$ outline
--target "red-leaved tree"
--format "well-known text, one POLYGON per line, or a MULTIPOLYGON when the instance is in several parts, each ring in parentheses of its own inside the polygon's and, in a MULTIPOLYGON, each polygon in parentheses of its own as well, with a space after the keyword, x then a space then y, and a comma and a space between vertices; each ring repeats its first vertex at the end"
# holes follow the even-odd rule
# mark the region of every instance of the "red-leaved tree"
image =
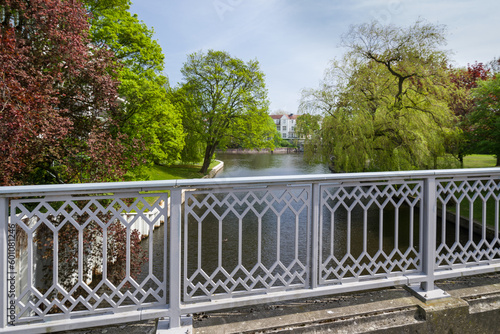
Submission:
MULTIPOLYGON (((119 65, 111 52, 105 48, 99 48, 91 44, 88 35, 89 27, 86 12, 78 0, 3 0, 0 4, 0 185, 102 181, 121 180, 128 169, 139 163, 134 154, 142 149, 140 143, 132 141, 122 134, 113 120, 118 118, 117 97, 118 82, 115 78, 115 72, 119 65)), ((60 275, 67 278, 78 272, 78 248, 74 247, 79 237, 73 225, 86 223, 82 217, 72 217, 74 221, 62 221, 60 215, 48 219, 60 230, 55 232, 43 224, 33 235, 39 256, 44 248, 53 251, 51 241, 57 232, 60 246, 59 255, 60 275)), ((130 255, 132 276, 137 275, 137 269, 144 260, 140 252, 138 232, 130 232, 130 253, 126 253, 127 231, 122 223, 107 220, 108 246, 108 277, 117 281, 124 276, 123 259, 130 255)), ((85 231, 83 243, 87 258, 102 258, 104 229, 92 222, 85 231)), ((62 278, 61 283, 69 290, 72 286, 62 278)), ((24 237, 19 228, 18 241, 24 237)), ((51 274, 52 266, 46 266, 51 274)), ((49 286, 54 281, 48 280, 49 286)))
POLYGON ((0 27, 0 155, 0 184, 5 185, 39 183, 60 183, 116 180, 121 178, 128 168, 139 162, 134 159, 134 153, 141 149, 139 143, 130 142, 121 134, 113 121, 120 109, 116 107, 118 82, 113 76, 118 65, 111 53, 104 48, 96 48, 89 43, 87 14, 79 1, 43 0, 3 0, 1 8, 3 15, 0 27), (102 154, 103 142, 112 154, 102 154), (101 169, 95 173, 96 165, 101 169))
POLYGON ((456 69, 451 72, 451 82, 455 84, 455 88, 451 94, 450 107, 453 112, 457 116, 458 124, 463 134, 455 145, 454 151, 455 151, 460 162, 463 166, 463 158, 466 154, 470 154, 469 136, 471 131, 471 128, 467 121, 468 115, 474 111, 475 103, 472 93, 472 89, 476 88, 479 81, 489 78, 490 70, 482 63, 475 62, 477 63, 470 65, 470 63, 466 69, 456 69))

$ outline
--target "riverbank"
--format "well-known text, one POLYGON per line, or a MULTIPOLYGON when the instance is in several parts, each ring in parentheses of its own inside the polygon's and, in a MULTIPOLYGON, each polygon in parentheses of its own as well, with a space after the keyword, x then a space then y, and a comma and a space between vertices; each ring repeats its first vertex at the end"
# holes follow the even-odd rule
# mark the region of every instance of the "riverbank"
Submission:
POLYGON ((214 160, 219 163, 213 167, 208 173, 207 175, 203 176, 203 178, 213 178, 215 177, 223 170, 224 166, 224 162, 220 160, 214 160))
MULTIPOLYGON (((149 180, 164 180, 187 179, 193 179, 203 178, 207 177, 200 173, 201 165, 173 165, 169 166, 161 165, 152 165, 147 172, 148 177, 149 175, 149 180)), ((211 174, 213 169, 217 169, 217 173, 213 174, 215 175, 221 170, 219 165, 223 162, 219 160, 216 160, 210 164, 209 169, 209 174, 211 174)))

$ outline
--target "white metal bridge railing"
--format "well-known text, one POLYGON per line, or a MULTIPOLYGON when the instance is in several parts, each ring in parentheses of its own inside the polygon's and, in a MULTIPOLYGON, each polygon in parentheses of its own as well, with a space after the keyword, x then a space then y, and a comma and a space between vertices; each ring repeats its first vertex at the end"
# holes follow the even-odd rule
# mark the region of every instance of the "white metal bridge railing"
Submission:
POLYGON ((181 315, 273 301, 316 296, 398 285, 409 285, 426 300, 447 295, 433 285, 437 279, 495 271, 500 267, 499 212, 500 188, 500 168, 371 173, 218 179, 8 187, 0 187, 0 333, 32 333, 72 329, 169 316, 171 328, 179 327, 181 315), (164 220, 163 228, 155 229, 164 220))

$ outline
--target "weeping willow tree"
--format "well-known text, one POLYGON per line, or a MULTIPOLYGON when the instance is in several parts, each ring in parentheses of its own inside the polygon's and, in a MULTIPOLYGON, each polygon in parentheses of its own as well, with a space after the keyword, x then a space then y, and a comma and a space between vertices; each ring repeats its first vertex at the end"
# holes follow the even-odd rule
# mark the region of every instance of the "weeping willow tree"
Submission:
POLYGON ((335 171, 398 170, 436 168, 438 158, 445 156, 447 143, 458 134, 448 105, 450 91, 447 53, 439 49, 445 42, 444 27, 418 22, 407 28, 381 25, 374 22, 351 27, 350 31, 342 38, 343 44, 348 50, 342 59, 332 61, 319 88, 303 90, 301 104, 302 113, 322 113, 324 117, 320 131, 310 138, 305 146, 312 158, 328 162, 335 171))

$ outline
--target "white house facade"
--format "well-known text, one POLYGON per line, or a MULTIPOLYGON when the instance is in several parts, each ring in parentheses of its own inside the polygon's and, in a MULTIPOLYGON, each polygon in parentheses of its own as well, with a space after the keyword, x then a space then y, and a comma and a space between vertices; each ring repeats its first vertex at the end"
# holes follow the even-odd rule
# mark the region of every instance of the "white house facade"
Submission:
POLYGON ((270 115, 274 122, 276 126, 278 132, 280 132, 282 138, 287 140, 298 139, 298 137, 295 132, 298 115, 291 114, 287 115, 270 115))

